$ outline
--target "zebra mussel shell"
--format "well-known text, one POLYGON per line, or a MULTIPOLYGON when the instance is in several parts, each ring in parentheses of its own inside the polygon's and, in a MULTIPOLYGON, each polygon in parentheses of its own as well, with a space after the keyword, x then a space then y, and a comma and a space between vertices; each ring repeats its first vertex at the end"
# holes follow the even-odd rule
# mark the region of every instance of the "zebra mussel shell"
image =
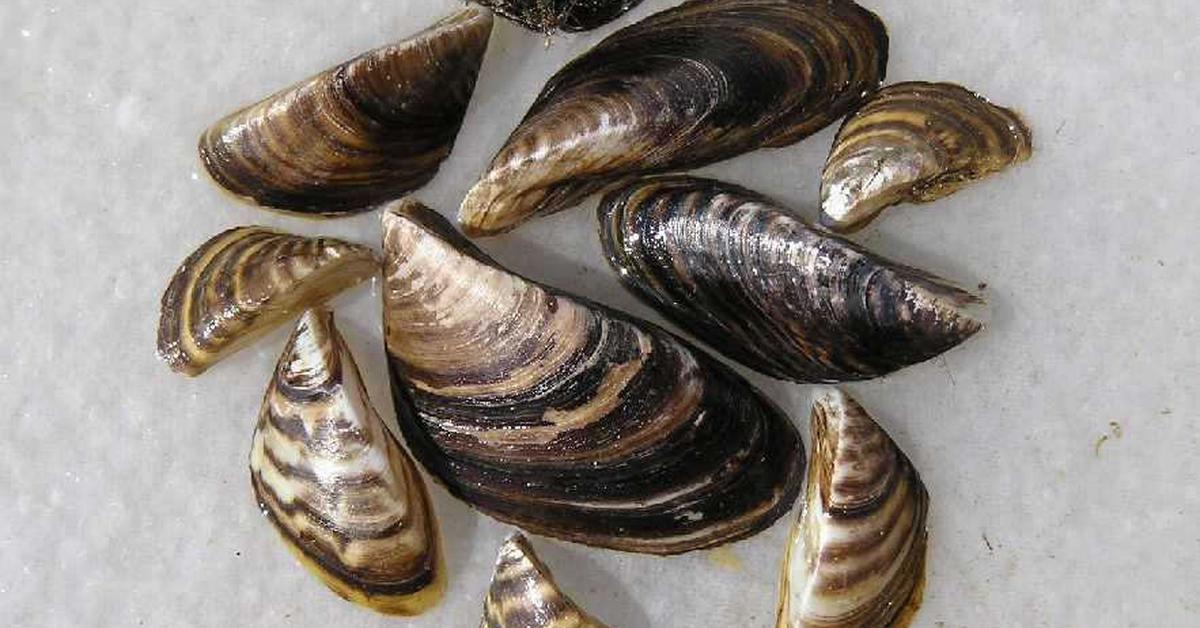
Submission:
POLYGON ((470 100, 492 27, 492 16, 486 9, 471 7, 404 41, 375 49, 226 117, 207 130, 198 144, 201 157, 213 179, 230 192, 267 207, 312 215, 338 215, 367 209, 420 187, 432 179, 452 148, 470 100))
POLYGON ((886 207, 904 202, 925 203, 947 196, 971 182, 1028 159, 1032 152, 1032 134, 1016 112, 993 104, 977 94, 952 83, 908 82, 888 86, 872 96, 840 129, 821 178, 822 225, 841 232, 852 232, 865 226, 886 207))
POLYGON ((511 20, 530 30, 548 34, 558 31, 585 31, 599 27, 617 18, 641 2, 641 0, 476 0, 481 4, 489 7, 502 16, 511 20))
POLYGON ((384 332, 401 428, 415 457, 454 494, 490 516, 539 534, 595 546, 642 553, 673 554, 717 545, 751 535, 767 526, 790 508, 802 482, 803 448, 797 430, 778 408, 727 367, 660 328, 506 271, 461 236, 441 216, 410 199, 388 207, 383 218, 385 259, 384 332))
POLYGON ((459 219, 467 235, 487 235, 506 231, 535 216, 560 211, 613 184, 642 173, 694 168, 764 147, 793 144, 845 115, 881 83, 885 73, 888 41, 885 27, 874 14, 848 0, 692 0, 614 33, 554 75, 461 205, 459 219))
POLYGON ((250 461, 252 485, 260 507, 294 555, 336 593, 346 599, 384 613, 411 615, 420 613, 441 599, 445 581, 437 525, 424 482, 414 464, 372 407, 356 364, 327 310, 310 310, 301 318, 282 355, 265 397, 253 439, 250 461))
POLYGON ((189 376, 198 375, 223 358, 307 308, 322 302, 378 273, 379 263, 370 248, 331 238, 311 238, 278 232, 264 227, 244 226, 227 230, 205 242, 179 266, 162 297, 156 352, 173 370, 189 376))
POLYGON ((515 533, 505 541, 500 549, 490 587, 485 600, 483 618, 479 628, 606 628, 604 624, 589 615, 560 590, 548 568, 538 557, 527 539, 519 533, 515 533))
POLYGON ((679 175, 644 179, 609 193, 599 205, 600 234, 606 257, 626 287, 690 333, 737 361, 774 377, 802 382, 836 382, 874 378, 939 355, 977 332, 983 324, 974 316, 982 302, 976 297, 930 275, 883 259, 848 241, 813 228, 757 193, 718 181, 679 175))
POLYGON ((803 509, 790 535, 783 567, 778 628, 828 627, 865 628, 906 625, 921 602, 927 538, 926 523, 930 497, 908 458, 860 405, 839 390, 829 390, 815 399, 811 421, 812 457, 803 509))

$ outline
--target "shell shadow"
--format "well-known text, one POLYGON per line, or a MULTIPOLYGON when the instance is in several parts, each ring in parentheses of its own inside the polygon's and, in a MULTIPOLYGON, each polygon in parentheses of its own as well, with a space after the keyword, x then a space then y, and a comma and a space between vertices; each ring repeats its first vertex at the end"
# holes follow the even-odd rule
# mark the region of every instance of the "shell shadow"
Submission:
POLYGON ((538 555, 547 565, 563 592, 574 600, 584 610, 609 626, 618 627, 633 627, 653 625, 644 611, 619 577, 609 572, 590 557, 587 548, 547 540, 536 535, 528 535, 538 555))

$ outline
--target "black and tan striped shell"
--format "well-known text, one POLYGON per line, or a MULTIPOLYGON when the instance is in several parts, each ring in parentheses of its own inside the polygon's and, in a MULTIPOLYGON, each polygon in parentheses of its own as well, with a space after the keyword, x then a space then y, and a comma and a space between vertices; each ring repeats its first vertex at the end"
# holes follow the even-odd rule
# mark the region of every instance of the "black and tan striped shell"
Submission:
POLYGON ((906 202, 925 203, 944 197, 976 180, 1028 159, 1032 152, 1032 134, 1016 112, 995 105, 959 85, 945 83, 907 82, 888 86, 871 97, 840 129, 821 178, 822 224, 837 231, 850 232, 862 228, 888 206, 906 202))
POLYGON ((607 628, 603 624, 585 612, 569 597, 560 590, 548 568, 537 556, 528 540, 519 533, 515 533, 505 541, 499 552, 493 577, 484 604, 484 610, 480 628, 607 628))
POLYGON ((227 230, 207 241, 182 262, 162 296, 157 345, 158 356, 177 372, 193 376, 292 317, 375 275, 380 267, 370 248, 331 238, 309 238, 255 226, 243 226, 227 230))
POLYGON ((439 600, 446 583, 436 521, 423 480, 414 464, 373 408, 354 360, 327 310, 310 310, 300 320, 283 353, 265 396, 251 448, 250 467, 253 489, 262 510, 293 554, 339 596, 381 612, 408 615, 421 613, 439 600))
POLYGON ((640 0, 475 0, 491 8, 498 14, 515 22, 528 29, 547 34, 557 31, 584 31, 596 28, 614 20, 642 1, 640 0))
POLYGON ((748 536, 766 527, 789 509, 802 481, 803 449, 797 430, 780 410, 729 368, 658 327, 506 271, 473 246, 436 213, 408 199, 389 207, 383 216, 385 257, 384 328, 401 428, 415 457, 454 494, 487 514, 538 534, 625 551, 671 554, 712 546, 748 536))
POLYGON ((749 367, 775 377, 804 382, 836 382, 874 378, 939 355, 977 332, 982 327, 975 314, 981 304, 978 298, 928 274, 883 259, 850 242, 811 227, 758 193, 714 180, 676 175, 643 179, 608 194, 597 209, 603 250, 623 285, 699 339, 749 367))
POLYGON ((929 497, 914 466, 894 442, 860 405, 839 390, 829 390, 819 395, 814 403, 811 421, 812 457, 803 509, 789 537, 783 567, 778 620, 778 628, 873 628, 906 626, 921 602, 924 577, 929 497))
POLYGON ((506 231, 531 218, 569 208, 588 195, 638 174, 694 168, 761 148, 793 144, 847 114, 883 81, 888 43, 885 27, 875 15, 848 0, 691 0, 614 33, 553 76, 462 204, 458 218, 467 235, 486 235, 506 231))
POLYGON ((492 27, 492 16, 487 10, 473 6, 404 41, 373 50, 224 118, 205 132, 199 143, 200 156, 214 180, 232 193, 267 207, 313 215, 334 215, 363 210, 398 197, 429 182, 451 150, 468 106, 492 27))

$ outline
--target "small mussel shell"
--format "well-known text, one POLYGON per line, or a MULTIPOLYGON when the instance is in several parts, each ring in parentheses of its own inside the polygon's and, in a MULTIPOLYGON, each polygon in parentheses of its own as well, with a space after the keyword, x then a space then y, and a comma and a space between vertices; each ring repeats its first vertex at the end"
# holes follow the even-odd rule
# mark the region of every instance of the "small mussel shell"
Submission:
POLYGON ((373 409, 357 367, 328 310, 308 311, 300 320, 281 357, 263 403, 253 441, 250 460, 252 485, 260 507, 295 556, 341 597, 384 613, 411 615, 421 613, 440 599, 445 581, 437 525, 424 483, 415 465, 373 409))
POLYGON ((307 308, 320 303, 376 274, 379 266, 373 252, 367 247, 331 238, 311 238, 283 233, 262 227, 244 226, 227 230, 205 242, 179 266, 162 297, 157 344, 158 355, 175 371, 192 376, 200 374, 213 364, 307 308))
POLYGON ((484 610, 480 628, 606 628, 604 624, 589 615, 560 590, 548 568, 537 556, 527 539, 518 532, 508 538, 500 549, 490 587, 484 603, 484 610))
POLYGON ((865 628, 906 625, 921 602, 927 538, 926 523, 930 497, 908 458, 860 405, 840 391, 832 390, 820 394, 814 403, 811 421, 812 457, 803 509, 790 535, 783 566, 778 628, 826 627, 865 628))
POLYGON ((415 457, 456 496, 491 516, 538 534, 625 551, 671 554, 723 544, 758 532, 787 511, 802 482, 803 449, 797 430, 780 410, 729 368, 658 327, 508 272, 463 238, 440 215, 408 199, 388 207, 383 216, 386 267, 384 291, 384 330, 400 424, 415 457))
POLYGON ((822 177, 822 225, 844 233, 861 229, 886 207, 905 202, 924 203, 945 197, 971 182, 1030 158, 1032 150, 1032 134, 1016 112, 993 104, 977 94, 953 83, 908 82, 888 86, 874 95, 840 128, 822 177))
POLYGON ((557 31, 585 31, 599 27, 617 18, 641 2, 641 0, 475 0, 482 4, 489 7, 502 16, 511 20, 528 29, 547 34, 557 31))
POLYGON ((202 137, 198 146, 202 160, 215 181, 234 194, 271 208, 317 215, 335 215, 364 210, 427 184, 452 149, 473 91, 492 27, 492 17, 487 9, 472 7, 444 20, 403 42, 373 50, 235 113, 216 123, 202 137))
POLYGON ((627 288, 696 337, 751 368, 779 378, 803 382, 836 382, 874 378, 939 355, 977 332, 982 325, 975 315, 982 302, 972 295, 930 275, 883 259, 848 241, 813 228, 759 194, 731 184, 687 176, 664 176, 645 179, 609 193, 598 208, 602 245, 609 262, 627 288))
POLYGON ((889 44, 884 26, 874 14, 847 0, 692 0, 618 31, 555 74, 460 207, 459 219, 467 235, 488 235, 508 230, 533 217, 567 209, 587 196, 633 175, 697 167, 768 146, 793 144, 847 114, 883 80, 889 44))

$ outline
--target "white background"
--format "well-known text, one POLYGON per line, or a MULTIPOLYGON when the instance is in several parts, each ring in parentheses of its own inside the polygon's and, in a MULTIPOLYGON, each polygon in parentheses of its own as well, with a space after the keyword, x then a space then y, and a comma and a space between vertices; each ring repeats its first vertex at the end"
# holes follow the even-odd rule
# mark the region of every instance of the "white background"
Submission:
MULTIPOLYGON (((176 265, 193 247, 229 225, 258 223, 378 245, 377 215, 322 222, 283 217, 239 204, 206 179, 194 148, 202 128, 234 109, 358 53, 411 34, 462 5, 452 0, 245 0, 117 2, 6 0, 0 5, 0 307, 0 624, 15 626, 475 626, 496 550, 507 529, 433 489, 451 572, 447 598, 434 612, 407 623, 343 603, 293 562, 255 508, 245 467, 256 410, 287 330, 279 331, 196 380, 174 375, 153 356, 158 299, 176 265)), ((890 80, 953 80, 1024 112, 1036 136, 1032 162, 932 205, 895 208, 858 239, 878 251, 970 285, 985 281, 993 318, 987 331, 944 357, 880 381, 849 386, 914 459, 933 497, 928 588, 917 626, 1200 626, 1200 503, 1196 384, 1200 372, 1198 215, 1200 4, 1186 0, 1131 2, 1111 0, 867 0, 891 28, 890 80)), ((601 619, 617 627, 773 626, 777 572, 789 515, 770 531, 726 550, 668 559, 633 556, 534 539, 566 590, 601 619)), ((419 198, 450 215, 552 71, 614 29, 674 3, 648 0, 614 25, 552 43, 499 20, 457 148, 419 198)), ((593 218, 595 201, 481 244, 501 261, 531 277, 660 321, 619 287, 601 258, 593 218)), ((759 151, 703 170, 774 195, 813 219, 819 171, 833 134, 829 129, 791 148, 759 151)), ((336 309, 382 414, 390 418, 375 285, 339 298, 336 309)), ((753 376, 806 431, 809 388, 753 376)))

